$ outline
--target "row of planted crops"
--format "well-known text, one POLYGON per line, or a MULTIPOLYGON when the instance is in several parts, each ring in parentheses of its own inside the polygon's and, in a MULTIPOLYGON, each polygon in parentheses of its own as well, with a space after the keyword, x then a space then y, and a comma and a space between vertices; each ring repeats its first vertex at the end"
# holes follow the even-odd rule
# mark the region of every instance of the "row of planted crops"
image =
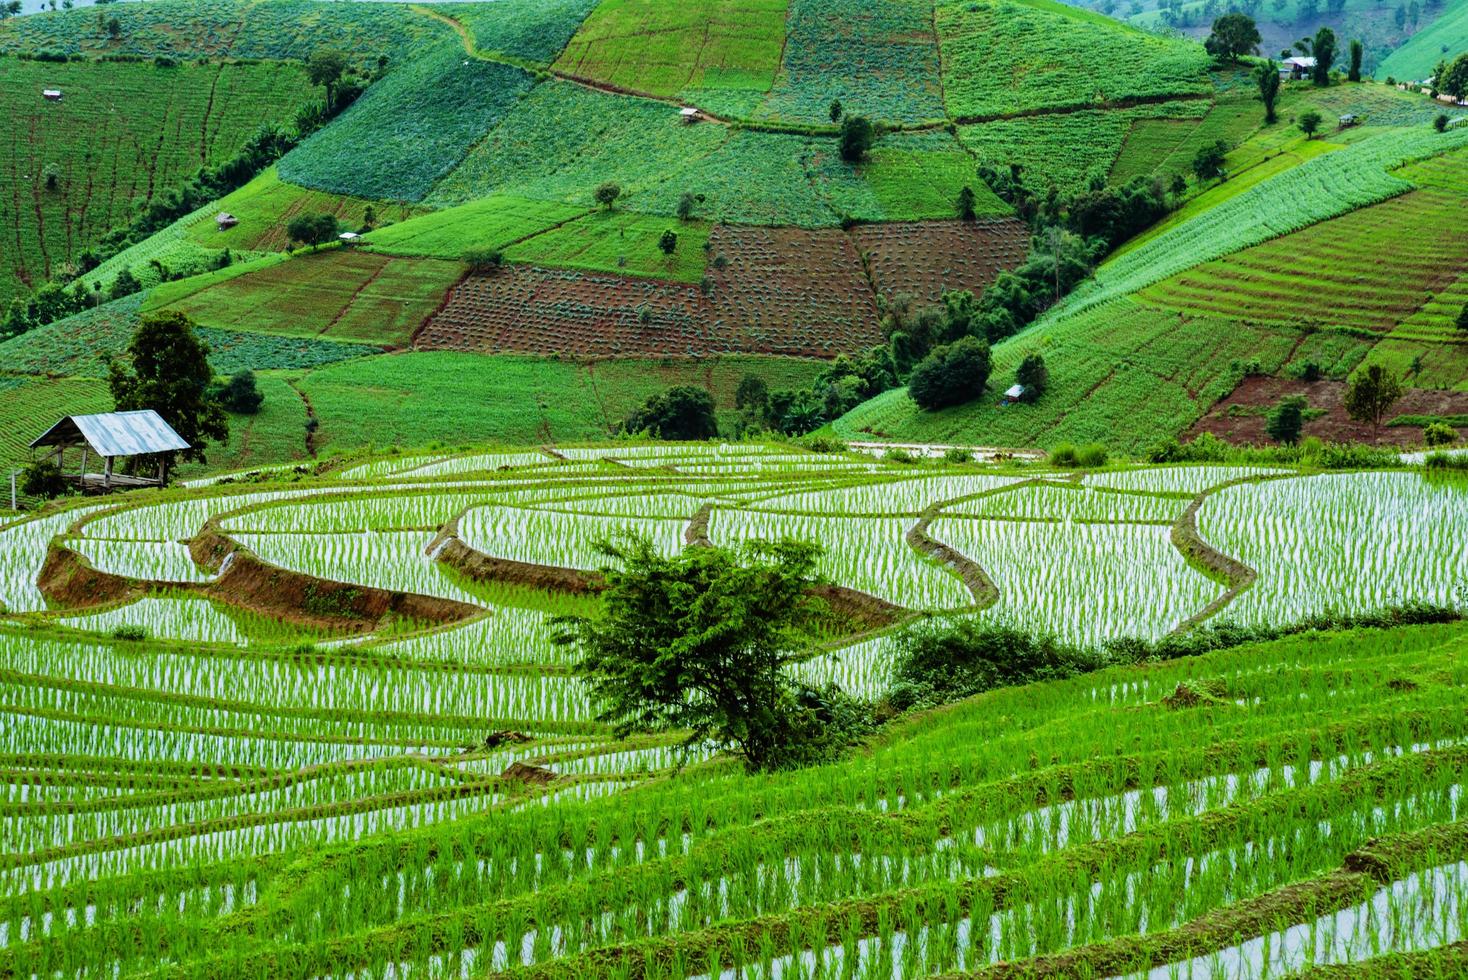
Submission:
POLYGON ((885 610, 887 628, 830 641, 796 669, 874 699, 888 686, 894 644, 911 616, 987 617, 1083 643, 1162 636, 1205 620, 1267 626, 1418 602, 1463 606, 1468 553, 1468 487, 1413 470, 1321 474, 1236 466, 1135 467, 1076 474, 1017 464, 905 466, 863 457, 745 444, 579 448, 383 457, 288 483, 284 474, 85 502, 0 528, 0 639, 6 798, 0 805, 0 972, 29 975, 468 976, 509 968, 536 975, 781 977, 799 975, 918 976, 1062 954, 1051 972, 1096 976, 1283 976, 1322 962, 1386 954, 1443 958, 1463 936, 1466 832, 1460 825, 1465 634, 1454 625, 1293 640, 986 696, 932 720, 889 725, 872 751, 835 766, 755 778, 670 734, 613 738, 573 671, 574 651, 553 642, 551 619, 596 608, 586 585, 609 535, 640 532, 662 550, 790 536, 820 543, 827 577, 885 610), (368 616, 346 613, 361 596, 419 596, 368 616), (295 608, 246 586, 264 576, 295 608))

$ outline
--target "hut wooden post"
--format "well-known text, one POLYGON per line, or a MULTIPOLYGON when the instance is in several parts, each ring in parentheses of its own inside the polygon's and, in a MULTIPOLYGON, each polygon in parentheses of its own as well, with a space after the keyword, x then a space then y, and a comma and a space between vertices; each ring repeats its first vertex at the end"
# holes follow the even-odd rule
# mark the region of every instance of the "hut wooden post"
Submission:
POLYGON ((82 450, 82 457, 80 473, 83 482, 84 484, 89 454, 89 448, 84 444, 82 450))
POLYGON ((110 489, 113 469, 113 457, 105 457, 104 486, 110 489))

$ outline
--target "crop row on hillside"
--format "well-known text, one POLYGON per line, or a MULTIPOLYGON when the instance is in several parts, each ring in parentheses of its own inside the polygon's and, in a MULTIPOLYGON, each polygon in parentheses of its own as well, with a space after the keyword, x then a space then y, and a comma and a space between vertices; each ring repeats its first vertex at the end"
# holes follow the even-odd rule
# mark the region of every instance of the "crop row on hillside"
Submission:
POLYGON ((1021 265, 1029 250, 1029 227, 1014 219, 981 222, 945 222, 889 223, 856 226, 851 233, 878 293, 891 298, 906 292, 921 304, 937 304, 944 292, 967 289, 977 294, 1001 272, 1021 265))
POLYGON ((670 97, 683 91, 704 88, 767 92, 778 67, 785 33, 785 0, 718 0, 694 4, 670 4, 644 0, 604 0, 592 11, 555 63, 556 70, 575 77, 599 81, 625 90, 670 97))
POLYGON ((493 2, 477 2, 434 4, 432 9, 456 20, 468 30, 478 51, 511 56, 548 65, 560 54, 570 39, 597 4, 597 0, 493 0, 493 2))
POLYGON ((1220 141, 1229 147, 1236 147, 1261 126, 1262 116, 1258 103, 1253 98, 1233 99, 1217 101, 1201 120, 1157 119, 1139 119, 1134 121, 1110 173, 1111 182, 1121 184, 1137 176, 1191 175, 1193 159, 1200 148, 1220 141))
POLYGON ((443 43, 393 71, 373 86, 331 125, 316 133, 278 162, 279 177, 293 184, 357 197, 399 201, 421 201, 437 180, 456 166, 478 139, 500 120, 531 86, 530 76, 516 67, 465 57, 456 45, 443 43))
POLYGON ((1388 332, 1458 278, 1459 270, 1468 265, 1468 238, 1456 224, 1468 203, 1462 196, 1434 189, 1410 192, 1193 268, 1138 292, 1138 298, 1169 308, 1241 319, 1319 327, 1342 326, 1388 332))
POLYGON ((363 67, 374 66, 379 54, 394 62, 408 59, 422 44, 449 37, 448 28, 399 4, 339 0, 327 8, 312 0, 272 0, 268 3, 252 3, 247 0, 158 0, 145 4, 120 4, 105 12, 83 7, 9 19, 0 25, 0 51, 10 53, 48 50, 67 54, 165 56, 181 59, 232 57, 304 61, 318 46, 341 49, 363 67), (107 25, 114 17, 120 26, 114 38, 107 25))
POLYGON ((47 63, 6 58, 3 63, 6 84, 0 88, 0 111, 9 122, 0 144, 0 306, 12 296, 70 272, 80 254, 116 226, 130 220, 134 210, 175 187, 201 167, 230 159, 264 121, 290 119, 309 96, 299 68, 279 65, 184 65, 168 68, 132 63, 47 63), (41 98, 42 88, 60 88, 63 99, 55 102, 41 98))
POLYGON ((441 302, 464 268, 460 264, 428 259, 399 258, 337 250, 305 255, 213 282, 184 296, 172 297, 165 291, 150 297, 149 307, 162 306, 185 313, 201 325, 225 329, 385 345, 406 345, 418 326, 441 302))
MULTIPOLYGON (((88 378, 21 378, 0 374, 0 476, 7 476, 13 467, 22 465, 33 456, 28 444, 64 415, 112 411, 113 403, 105 381, 88 378)), ((6 503, 8 507, 8 480, 6 503)))
POLYGON ((943 59, 945 100, 949 114, 957 118, 1011 116, 1038 109, 1074 109, 1144 99, 1210 94, 1212 89, 1206 74, 1208 59, 1197 45, 1087 19, 1061 4, 1029 0, 953 0, 937 5, 936 22, 943 59))
POLYGON ((1406 163, 1468 145, 1468 126, 1440 133, 1431 130, 1389 131, 1367 137, 1342 150, 1313 158, 1218 205, 1100 266, 1092 283, 1082 287, 1057 313, 1060 317, 1145 287, 1191 267, 1409 191, 1413 185, 1387 172, 1406 163))
POLYGON ((945 118, 930 0, 790 0, 783 64, 773 89, 757 111, 757 116, 815 124, 830 124, 829 105, 838 100, 846 112, 876 119, 912 123, 945 118))
POLYGON ((836 431, 846 439, 878 437, 909 441, 1014 446, 1097 441, 1115 449, 1141 452, 1154 444, 1161 434, 1179 431, 1235 386, 1248 364, 1265 373, 1279 371, 1300 338, 1296 332, 1218 319, 1198 318, 1142 306, 1125 299, 1104 304, 1078 315, 1036 327, 996 347, 990 390, 1005 388, 1024 354, 1042 353, 1050 373, 1046 396, 1033 405, 1005 406, 995 394, 988 394, 968 405, 934 412, 920 411, 902 388, 880 395, 837 420, 836 431))

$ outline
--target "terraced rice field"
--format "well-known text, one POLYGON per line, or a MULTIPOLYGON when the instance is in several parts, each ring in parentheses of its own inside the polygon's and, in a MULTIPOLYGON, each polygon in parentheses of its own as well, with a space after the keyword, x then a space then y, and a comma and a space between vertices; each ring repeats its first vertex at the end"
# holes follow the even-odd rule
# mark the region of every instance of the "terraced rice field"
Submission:
MULTIPOLYGON (((802 961, 886 979, 995 968, 1004 959, 1053 975, 1286 975, 1310 962, 1352 969, 1416 962, 1456 975, 1468 889, 1462 667, 1468 636, 1461 623, 1299 637, 992 693, 889 724, 862 753, 818 769, 748 776, 703 744, 681 749, 673 734, 612 738, 552 635, 551 616, 589 611, 595 539, 624 526, 652 533, 665 551, 686 547, 696 520, 716 542, 794 533, 826 545, 824 566, 838 584, 910 609, 1005 619, 1087 641, 1164 634, 1207 609, 1214 618, 1282 624, 1330 605, 1357 610, 1418 599, 1455 603, 1468 535, 1468 489, 1411 471, 1319 474, 1218 466, 1116 468, 1078 478, 1037 468, 910 467, 754 444, 580 447, 376 457, 304 482, 182 489, 113 498, 0 527, 0 654, 6 667, 4 869, 0 874, 0 964, 8 974, 141 973, 166 959, 181 976, 472 975, 488 970, 620 976, 656 955, 671 977, 767 977, 802 961), (1253 567, 1258 578, 1226 601, 1218 570, 1187 560, 1172 542, 1201 496, 1196 525, 1209 544, 1253 567)), ((799 672, 872 698, 885 693, 901 626, 812 655, 799 672)))

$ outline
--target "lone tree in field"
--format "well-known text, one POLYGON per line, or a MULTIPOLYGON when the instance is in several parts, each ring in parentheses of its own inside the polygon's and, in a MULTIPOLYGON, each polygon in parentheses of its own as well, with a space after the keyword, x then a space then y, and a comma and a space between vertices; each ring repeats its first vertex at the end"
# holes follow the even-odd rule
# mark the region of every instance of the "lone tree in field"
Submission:
POLYGON ((671 229, 665 229, 659 238, 658 243, 659 248, 666 256, 671 256, 675 253, 678 243, 678 234, 671 229))
POLYGON ((631 433, 646 433, 654 438, 672 441, 696 441, 716 438, 718 434, 717 418, 713 396, 706 389, 690 385, 680 385, 650 397, 644 405, 632 413, 623 424, 624 431, 631 433))
POLYGON ((1355 420, 1369 423, 1379 428, 1387 411, 1401 397, 1403 390, 1400 380, 1379 364, 1373 364, 1354 376, 1349 382, 1344 401, 1348 415, 1355 420))
POLYGON ((1468 95, 1468 51, 1456 57, 1451 63, 1444 67, 1435 80, 1435 86, 1441 93, 1460 99, 1468 95))
POLYGON ((1193 158, 1192 169, 1200 181, 1214 179, 1222 176, 1224 172, 1224 166, 1227 150, 1227 145, 1220 140, 1200 147, 1193 158))
POLYGON ((1285 398, 1271 410, 1266 419, 1266 434, 1276 442, 1292 445, 1298 441, 1303 424, 1303 413, 1307 405, 1306 399, 1298 394, 1285 398))
POLYGON ((246 370, 231 376, 216 392, 215 396, 226 411, 235 414, 253 415, 259 413, 265 397, 259 392, 254 371, 246 370))
POLYGON ((621 194, 620 185, 614 182, 608 181, 597 186, 593 193, 594 201, 606 209, 610 211, 621 194))
POLYGON ((1048 371, 1043 358, 1039 353, 1030 353, 1023 358, 1016 372, 1016 383, 1024 387, 1022 400, 1026 402, 1034 402, 1042 396, 1048 384, 1048 371))
POLYGON ((812 596, 819 548, 802 542, 751 542, 739 551, 716 547, 689 547, 671 558, 661 555, 646 537, 629 536, 600 544, 611 565, 603 570, 606 584, 596 616, 555 619, 557 642, 575 646, 581 655, 575 671, 586 680, 601 722, 612 724, 621 736, 636 731, 688 731, 687 746, 710 742, 739 751, 750 769, 770 769, 790 760, 793 751, 819 733, 822 724, 806 695, 785 669, 810 651, 824 604, 812 596))
POLYGON ((1204 44, 1205 50, 1218 61, 1237 63, 1243 55, 1257 53, 1261 37, 1254 20, 1247 14, 1235 11, 1217 18, 1212 24, 1212 32, 1204 44))
POLYGON ((761 376, 750 373, 743 376, 740 381, 735 394, 735 407, 752 423, 763 425, 768 421, 770 409, 770 397, 767 383, 761 376))
POLYGON ((464 251, 462 259, 472 272, 480 274, 492 272, 500 268, 503 263, 503 254, 498 249, 478 247, 464 251))
POLYGON ((1315 36, 1312 45, 1312 53, 1316 60, 1316 64, 1313 70, 1313 83, 1318 86, 1328 86, 1330 82, 1330 71, 1334 58, 1336 46, 1336 35, 1330 27, 1321 27, 1315 36))
POLYGON ((963 186, 958 195, 956 205, 957 214, 960 219, 966 221, 973 221, 976 217, 976 196, 971 186, 963 186))
POLYGON ((315 215, 301 215, 294 218, 287 224, 287 235, 290 241, 316 248, 325 243, 335 240, 341 232, 337 217, 329 214, 317 214, 315 215))
POLYGON ((1349 45, 1349 59, 1348 82, 1361 82, 1361 67, 1364 51, 1362 43, 1359 39, 1353 39, 1349 45))
POLYGON ((1455 321, 1457 329, 1463 333, 1468 334, 1468 303, 1465 303, 1460 309, 1455 321))
POLYGON ((1278 66, 1274 60, 1268 60, 1257 67, 1255 74, 1256 83, 1258 87, 1261 101, 1265 109, 1265 124, 1273 124, 1277 119, 1276 106, 1280 85, 1278 66))
POLYGON ((837 123, 841 120, 843 113, 843 106, 839 100, 834 100, 830 103, 829 110, 829 116, 830 120, 833 124, 837 123))
POLYGON ((842 120, 840 135, 840 151, 842 159, 852 163, 859 162, 866 157, 875 140, 875 131, 871 122, 863 116, 848 116, 842 120))
POLYGON ((1322 116, 1317 110, 1308 110, 1300 115, 1298 122, 1299 127, 1307 138, 1313 138, 1314 134, 1318 131, 1322 121, 1322 116))
POLYGON ((972 401, 983 393, 991 370, 990 348, 987 343, 974 337, 964 337, 951 344, 937 347, 914 368, 909 378, 909 395, 921 409, 935 410, 972 401))
POLYGON ((108 364, 109 386, 117 411, 153 409, 192 447, 177 454, 184 460, 205 461, 205 441, 222 441, 228 438, 228 423, 223 408, 211 392, 212 371, 207 359, 209 348, 196 337, 192 320, 175 310, 144 314, 128 347, 125 362, 113 361, 108 364))
POLYGON ((349 67, 347 56, 339 50, 327 48, 316 49, 308 58, 305 66, 307 77, 311 84, 323 87, 325 91, 325 107, 328 114, 334 110, 336 88, 349 67))

